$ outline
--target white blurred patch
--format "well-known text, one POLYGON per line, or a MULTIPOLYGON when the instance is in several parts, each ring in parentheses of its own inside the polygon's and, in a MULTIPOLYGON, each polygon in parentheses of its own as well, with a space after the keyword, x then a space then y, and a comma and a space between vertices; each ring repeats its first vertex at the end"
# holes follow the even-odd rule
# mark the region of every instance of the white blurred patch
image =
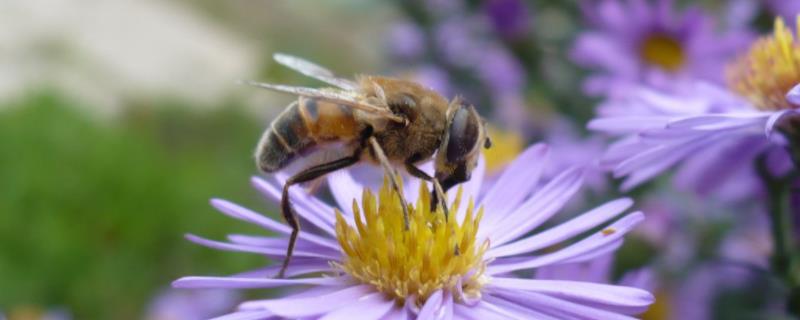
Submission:
POLYGON ((173 2, 150 0, 36 0, 32 1, 0 1, 0 101, 15 97, 35 87, 50 86, 101 108, 99 113, 114 114, 124 97, 162 96, 182 99, 200 105, 210 105, 236 88, 233 80, 252 77, 257 68, 258 53, 244 41, 206 20, 196 13, 173 2))

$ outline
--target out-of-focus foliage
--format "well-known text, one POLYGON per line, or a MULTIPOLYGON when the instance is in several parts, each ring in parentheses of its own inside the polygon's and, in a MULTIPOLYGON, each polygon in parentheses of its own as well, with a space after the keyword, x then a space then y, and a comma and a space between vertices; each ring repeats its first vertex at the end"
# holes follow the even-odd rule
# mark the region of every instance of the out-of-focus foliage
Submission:
POLYGON ((246 255, 228 255, 198 247, 182 239, 181 235, 190 232, 221 236, 230 230, 250 230, 247 226, 214 213, 207 203, 211 196, 223 196, 259 207, 260 201, 248 187, 247 179, 253 172, 250 151, 261 128, 259 123, 241 113, 233 104, 209 113, 196 113, 178 104, 132 106, 117 124, 100 123, 77 111, 76 104, 56 94, 40 92, 3 107, 0 116, 0 214, 0 307, 10 312, 22 305, 63 306, 78 319, 133 319, 139 317, 152 295, 180 275, 190 273, 238 272, 259 262, 246 255))

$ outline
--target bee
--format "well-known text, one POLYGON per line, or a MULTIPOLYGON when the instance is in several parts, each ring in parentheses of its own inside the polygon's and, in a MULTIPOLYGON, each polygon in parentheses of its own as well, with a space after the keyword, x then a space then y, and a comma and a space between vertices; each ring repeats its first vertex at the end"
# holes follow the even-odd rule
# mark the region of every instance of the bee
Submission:
POLYGON ((258 168, 265 173, 274 173, 316 151, 335 146, 341 158, 310 166, 293 175, 286 181, 282 191, 281 214, 292 229, 286 255, 278 277, 282 277, 288 267, 300 228, 296 214, 292 208, 288 191, 292 185, 312 181, 329 173, 362 162, 366 162, 382 166, 390 178, 390 183, 399 196, 407 229, 408 225, 407 203, 399 187, 396 169, 403 169, 413 176, 433 183, 432 206, 441 205, 447 218, 447 208, 444 201, 446 191, 457 184, 468 181, 479 157, 481 147, 488 148, 492 145, 486 133, 485 122, 470 103, 459 97, 449 101, 434 91, 412 81, 380 76, 360 75, 354 81, 337 77, 329 70, 306 60, 285 54, 274 54, 274 60, 280 64, 333 86, 321 89, 263 83, 250 81, 245 83, 258 87, 298 95, 297 99, 273 120, 263 133, 256 147, 255 158, 258 168), (418 164, 431 159, 435 156, 435 173, 433 177, 418 168, 418 164))

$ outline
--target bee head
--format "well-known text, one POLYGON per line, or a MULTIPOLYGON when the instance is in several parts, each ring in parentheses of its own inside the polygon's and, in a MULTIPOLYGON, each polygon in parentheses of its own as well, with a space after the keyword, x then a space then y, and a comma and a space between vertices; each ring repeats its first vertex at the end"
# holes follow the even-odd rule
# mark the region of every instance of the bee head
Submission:
POLYGON ((470 180, 472 170, 476 167, 481 147, 488 148, 492 145, 487 135, 484 123, 474 106, 461 98, 456 98, 450 103, 447 113, 447 124, 443 138, 436 157, 435 177, 440 183, 445 191, 455 185, 470 180))

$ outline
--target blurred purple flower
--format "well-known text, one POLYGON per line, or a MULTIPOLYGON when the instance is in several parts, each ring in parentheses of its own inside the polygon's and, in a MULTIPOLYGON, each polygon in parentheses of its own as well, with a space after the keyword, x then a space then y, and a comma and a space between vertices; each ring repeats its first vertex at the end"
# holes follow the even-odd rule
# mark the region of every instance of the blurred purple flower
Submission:
POLYGON ((590 129, 625 137, 609 147, 600 162, 613 170, 615 177, 627 177, 621 188, 626 191, 663 173, 671 167, 682 163, 677 179, 678 185, 702 194, 723 190, 718 188, 730 187, 723 193, 731 198, 750 195, 760 187, 753 169, 755 159, 765 153, 770 159, 770 166, 776 174, 786 173, 791 167, 790 159, 785 150, 786 141, 774 133, 776 124, 781 117, 799 113, 792 109, 770 112, 760 111, 734 94, 712 86, 698 84, 679 94, 664 94, 648 89, 640 88, 623 100, 609 101, 599 109, 600 116, 589 123, 590 129))
POLYGON ((766 5, 771 12, 775 15, 780 16, 787 20, 792 21, 800 12, 800 1, 792 0, 763 0, 766 4, 766 5))
POLYGON ((675 79, 699 79, 721 83, 724 63, 735 52, 748 44, 751 39, 751 33, 739 29, 723 34, 715 33, 713 20, 695 6, 681 12, 674 12, 673 0, 634 1, 613 0, 582 1, 585 19, 593 29, 584 32, 577 37, 571 55, 574 62, 597 72, 585 79, 584 90, 591 95, 613 94, 632 84, 645 84, 659 88, 668 88, 675 79))
POLYGON ((525 36, 529 33, 531 25, 531 17, 529 9, 524 1, 520 0, 489 0, 484 3, 484 10, 495 30, 503 37, 510 39, 517 39, 525 36))
POLYGON ((482 62, 476 66, 480 77, 494 95, 500 96, 520 92, 523 88, 525 84, 525 76, 521 64, 505 48, 497 46, 490 46, 482 50, 481 55, 482 62))
POLYGON ((416 24, 406 22, 393 25, 389 31, 388 38, 388 46, 390 50, 389 54, 403 60, 410 60, 418 58, 425 53, 425 37, 423 32, 416 24))
POLYGON ((236 292, 229 290, 210 289, 206 290, 189 290, 167 289, 156 297, 148 308, 145 318, 147 320, 195 320, 207 319, 221 315, 231 311, 235 306, 239 300, 239 296, 236 292))
POLYGON ((440 68, 434 65, 423 65, 413 70, 411 76, 413 80, 427 87, 431 88, 440 94, 446 97, 452 97, 453 91, 448 74, 440 68))
POLYGON ((571 166, 580 166, 585 167, 585 184, 591 191, 602 192, 606 190, 609 185, 606 171, 599 166, 599 162, 597 156, 601 154, 605 147, 605 140, 598 136, 582 137, 578 129, 569 120, 562 118, 548 120, 544 131, 545 135, 544 140, 548 145, 552 146, 552 157, 554 165, 550 166, 544 173, 545 179, 549 179, 555 176, 559 172, 571 166))
MULTIPOLYGON (((477 168, 471 180, 463 185, 464 199, 473 199, 486 213, 481 220, 479 214, 474 227, 476 245, 483 243, 481 260, 467 272, 425 297, 405 296, 402 304, 376 289, 377 284, 386 285, 379 275, 389 270, 373 270, 374 282, 364 283, 344 266, 354 257, 347 253, 354 240, 354 221, 353 202, 362 203, 363 187, 345 170, 329 176, 329 187, 342 213, 336 221, 333 214, 335 208, 297 189, 291 192, 298 213, 305 221, 321 230, 317 234, 301 233, 288 279, 267 278, 277 272, 277 266, 228 277, 188 277, 177 280, 173 286, 187 288, 266 288, 312 286, 305 291, 279 298, 251 301, 240 305, 239 311, 228 316, 232 319, 326 317, 355 319, 458 318, 630 318, 625 315, 641 312, 654 301, 652 295, 641 289, 577 281, 529 279, 516 278, 512 273, 519 270, 531 270, 546 266, 587 261, 615 250, 622 242, 623 235, 644 218, 641 212, 630 213, 591 235, 569 244, 563 242, 606 224, 629 208, 633 202, 627 198, 611 201, 568 221, 543 231, 531 232, 558 212, 583 183, 581 169, 567 170, 542 187, 538 181, 545 166, 548 149, 545 145, 536 145, 526 150, 510 165, 489 190, 482 190, 483 166, 477 168), (342 239, 349 239, 346 250, 341 247, 342 239)), ((230 242, 218 242, 190 235, 189 240, 217 249, 257 253, 282 260, 289 228, 269 218, 224 200, 213 200, 212 205, 229 216, 256 224, 283 236, 276 238, 239 235, 229 235, 230 242)), ((279 200, 285 176, 279 175, 273 182, 254 177, 254 186, 273 200, 279 200)), ((425 199, 417 200, 420 181, 412 179, 404 186, 406 197, 420 209, 425 199)), ((462 206, 455 211, 455 225, 472 211, 462 206)), ((397 211, 386 215, 374 215, 373 219, 400 221, 397 211)), ((365 230, 373 228, 369 220, 358 228, 365 230)), ((422 274, 422 277, 441 277, 445 275, 422 274)), ((381 200, 379 208, 392 208, 381 200)), ((401 260, 390 265, 394 266, 408 262, 401 260)), ((427 219, 419 215, 411 215, 416 219, 427 219)), ((460 256, 468 255, 470 251, 463 251, 460 256)), ((372 242, 370 248, 381 244, 372 242)))

